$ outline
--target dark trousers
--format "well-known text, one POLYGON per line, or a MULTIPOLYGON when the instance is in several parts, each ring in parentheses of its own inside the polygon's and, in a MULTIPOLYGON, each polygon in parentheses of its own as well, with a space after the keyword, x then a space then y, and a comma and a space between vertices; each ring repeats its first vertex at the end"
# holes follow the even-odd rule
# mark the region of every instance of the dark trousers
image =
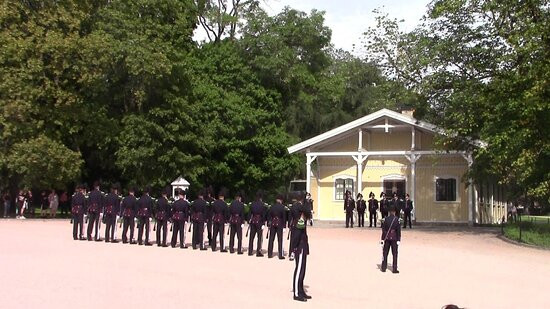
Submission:
POLYGON ((385 240, 383 248, 383 259, 382 263, 381 268, 384 272, 387 268, 387 259, 390 247, 391 247, 392 255, 393 259, 392 263, 393 271, 397 271, 398 246, 396 240, 385 240))
POLYGON ((372 212, 369 212, 369 227, 371 227, 373 226, 373 222, 374 222, 374 226, 377 227, 377 215, 376 211, 372 212))
POLYGON ((63 215, 67 215, 69 212, 68 202, 60 202, 59 204, 62 216, 63 215))
POLYGON ((388 216, 388 211, 381 211, 381 213, 382 219, 388 216))
POLYGON ((363 212, 358 212, 358 227, 364 227, 364 219, 365 213, 363 212))
POLYGON ((292 233, 293 235, 293 228, 289 228, 288 237, 287 239, 291 240, 289 242, 289 247, 288 254, 290 258, 291 255, 291 248, 293 248, 292 243, 293 245, 292 239, 293 241, 292 233))
POLYGON ((231 224, 230 227, 230 244, 229 242, 230 252, 233 253, 234 251, 234 242, 235 234, 237 235, 238 247, 238 252, 242 252, 242 228, 240 224, 231 224))
POLYGON ((145 228, 145 243, 149 243, 149 234, 150 224, 149 217, 140 217, 138 223, 138 244, 142 244, 144 228, 145 228))
POLYGON ((262 253, 262 245, 263 231, 260 226, 256 226, 258 225, 251 224, 250 227, 250 233, 248 250, 248 254, 252 256, 254 239, 256 236, 258 237, 256 254, 258 255, 262 253))
POLYGON ((100 235, 98 235, 99 231, 99 224, 100 214, 98 213, 89 213, 88 216, 87 236, 87 238, 90 240, 92 236, 92 232, 94 231, 94 227, 95 225, 94 239, 97 240, 100 235))
POLYGON ((214 222, 213 225, 213 237, 211 243, 211 247, 213 251, 216 250, 217 246, 217 238, 219 232, 220 238, 220 249, 225 251, 224 242, 225 224, 222 222, 218 223, 214 222))
MULTIPOLYGON (((180 248, 184 248, 185 247, 185 243, 184 239, 185 235, 185 221, 174 220, 173 223, 172 229, 171 247, 175 247, 178 239, 178 232, 179 234, 179 238, 180 248)), ((166 222, 164 219, 164 234, 163 245, 167 244, 166 243, 166 222)), ((157 236, 157 244, 160 244, 160 238, 157 236)), ((157 235, 159 235, 160 233, 160 227, 157 231, 157 235)))
POLYGON ((157 220, 156 225, 156 241, 157 245, 161 245, 165 246, 166 245, 167 237, 167 220, 165 219, 163 220, 157 220))
POLYGON ((203 247, 204 248, 203 238, 204 228, 204 223, 200 222, 194 222, 193 225, 192 245, 193 246, 194 250, 198 244, 202 250, 203 247))
POLYGON ((353 227, 353 212, 346 212, 346 227, 347 229, 350 225, 352 229, 353 227))
POLYGON ((76 240, 82 237, 83 237, 83 215, 81 214, 79 215, 73 215, 73 239, 76 240))
POLYGON ((123 232, 122 237, 123 243, 124 243, 128 242, 127 233, 128 229, 130 229, 130 241, 133 241, 134 235, 134 228, 135 224, 134 221, 134 217, 124 217, 123 224, 123 232))
POLYGON ((407 225, 407 221, 408 219, 409 227, 410 228, 412 228, 412 222, 411 218, 412 218, 411 212, 404 212, 404 227, 405 229, 407 225))
POLYGON ((278 255, 280 258, 283 257, 283 242, 282 244, 283 238, 283 228, 281 227, 271 227, 269 231, 268 255, 269 257, 273 256, 273 248, 275 237, 276 236, 277 236, 278 246, 278 255))
POLYGON ((109 214, 104 216, 105 220, 105 241, 108 242, 111 240, 115 240, 116 219, 116 215, 112 214, 109 214))
POLYGON ((207 220, 207 224, 206 225, 207 229, 207 233, 208 237, 209 245, 212 246, 212 231, 213 227, 212 220, 207 220))
POLYGON ((307 255, 302 252, 298 252, 300 253, 295 254, 295 267, 293 279, 293 288, 294 296, 298 297, 305 295, 304 287, 304 283, 303 283, 305 276, 306 269, 307 255))

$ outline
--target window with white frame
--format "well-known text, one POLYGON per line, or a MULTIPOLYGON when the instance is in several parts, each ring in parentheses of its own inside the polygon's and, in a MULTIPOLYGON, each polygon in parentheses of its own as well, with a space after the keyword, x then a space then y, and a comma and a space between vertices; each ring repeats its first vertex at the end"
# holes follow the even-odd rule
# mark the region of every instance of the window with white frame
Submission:
POLYGON ((436 178, 435 188, 436 192, 436 201, 457 201, 457 178, 448 177, 446 178, 442 177, 440 178, 436 178))
POLYGON ((352 194, 353 196, 354 188, 354 180, 349 178, 339 178, 335 179, 335 200, 344 200, 345 196, 345 192, 349 190, 352 194))

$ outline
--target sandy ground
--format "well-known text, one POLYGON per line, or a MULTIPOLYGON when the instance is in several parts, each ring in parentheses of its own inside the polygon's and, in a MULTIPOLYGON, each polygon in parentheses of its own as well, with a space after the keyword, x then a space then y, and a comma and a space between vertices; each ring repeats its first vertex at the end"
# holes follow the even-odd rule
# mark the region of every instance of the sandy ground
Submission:
MULTIPOLYGON (((441 308, 443 304, 453 303, 469 308, 550 308, 550 298, 546 293, 550 275, 550 251, 521 247, 499 240, 494 233, 485 230, 459 229, 417 229, 404 231, 399 256, 400 274, 382 273, 377 269, 382 254, 378 242, 380 229, 309 228, 311 252, 308 262, 305 285, 313 299, 305 303, 293 302, 291 290, 294 262, 217 252, 151 247, 72 240, 72 230, 69 220, 0 220, 0 276, 2 283, 0 290, 0 308, 253 308, 441 308)), ((285 236, 284 247, 289 246, 285 236)))

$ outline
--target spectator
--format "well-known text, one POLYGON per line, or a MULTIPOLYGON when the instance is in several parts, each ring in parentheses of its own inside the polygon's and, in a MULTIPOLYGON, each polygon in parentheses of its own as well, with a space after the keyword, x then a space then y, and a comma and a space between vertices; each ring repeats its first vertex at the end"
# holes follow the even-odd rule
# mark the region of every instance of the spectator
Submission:
POLYGON ((20 190, 17 198, 16 207, 16 218, 19 219, 25 219, 24 215, 24 211, 27 206, 27 198, 25 192, 22 190, 20 190))
MULTIPOLYGON (((36 210, 35 204, 37 204, 37 199, 38 197, 33 199, 33 195, 31 190, 27 190, 29 191, 26 191, 25 200, 25 207, 22 209, 27 210, 29 211, 26 211, 32 215, 33 218, 35 215, 35 208, 36 210)), ((21 218, 24 219, 25 219, 25 217, 21 218)))
POLYGON ((49 201, 49 196, 47 191, 45 190, 41 192, 40 205, 40 215, 43 217, 47 216, 47 210, 49 207, 50 202, 49 201))
POLYGON ((50 217, 53 218, 57 215, 56 214, 58 208, 59 202, 59 198, 55 190, 52 189, 51 192, 48 197, 50 212, 50 217))
POLYGON ((4 208, 4 212, 3 217, 6 218, 8 217, 9 212, 10 208, 11 198, 8 191, 7 190, 3 196, 4 208))
POLYGON ((61 194, 59 200, 59 204, 61 208, 61 214, 64 215, 68 215, 68 203, 69 201, 67 192, 64 189, 61 194))

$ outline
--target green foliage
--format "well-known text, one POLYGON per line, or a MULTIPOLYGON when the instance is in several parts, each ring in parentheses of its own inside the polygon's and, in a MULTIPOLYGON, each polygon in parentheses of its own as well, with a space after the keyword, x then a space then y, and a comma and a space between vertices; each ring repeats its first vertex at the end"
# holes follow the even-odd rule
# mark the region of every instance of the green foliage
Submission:
POLYGON ((78 179, 83 161, 79 153, 72 151, 63 145, 42 135, 36 138, 28 140, 15 144, 8 157, 8 167, 13 174, 20 179, 21 184, 29 188, 47 189, 51 188, 58 189, 64 188, 64 184, 78 179))
POLYGON ((431 3, 427 16, 418 28, 408 33, 401 32, 397 21, 384 14, 378 17, 378 27, 366 31, 367 49, 372 60, 380 63, 386 73, 424 98, 416 107, 421 111, 420 115, 444 128, 448 133, 442 142, 443 146, 474 151, 477 160, 471 175, 477 180, 494 177, 510 188, 513 195, 526 194, 547 204, 550 200, 550 130, 547 124, 550 120, 550 75, 550 39, 547 32, 550 27, 550 11, 546 1, 499 1, 495 0, 473 1, 438 0, 431 3), (470 142, 479 139, 488 145, 483 148, 478 148, 470 142))
POLYGON ((504 228, 504 235, 508 238, 517 241, 546 248, 550 248, 550 225, 543 223, 521 222, 511 223, 507 224, 504 228), (521 237, 520 234, 520 228, 521 230, 521 237))

